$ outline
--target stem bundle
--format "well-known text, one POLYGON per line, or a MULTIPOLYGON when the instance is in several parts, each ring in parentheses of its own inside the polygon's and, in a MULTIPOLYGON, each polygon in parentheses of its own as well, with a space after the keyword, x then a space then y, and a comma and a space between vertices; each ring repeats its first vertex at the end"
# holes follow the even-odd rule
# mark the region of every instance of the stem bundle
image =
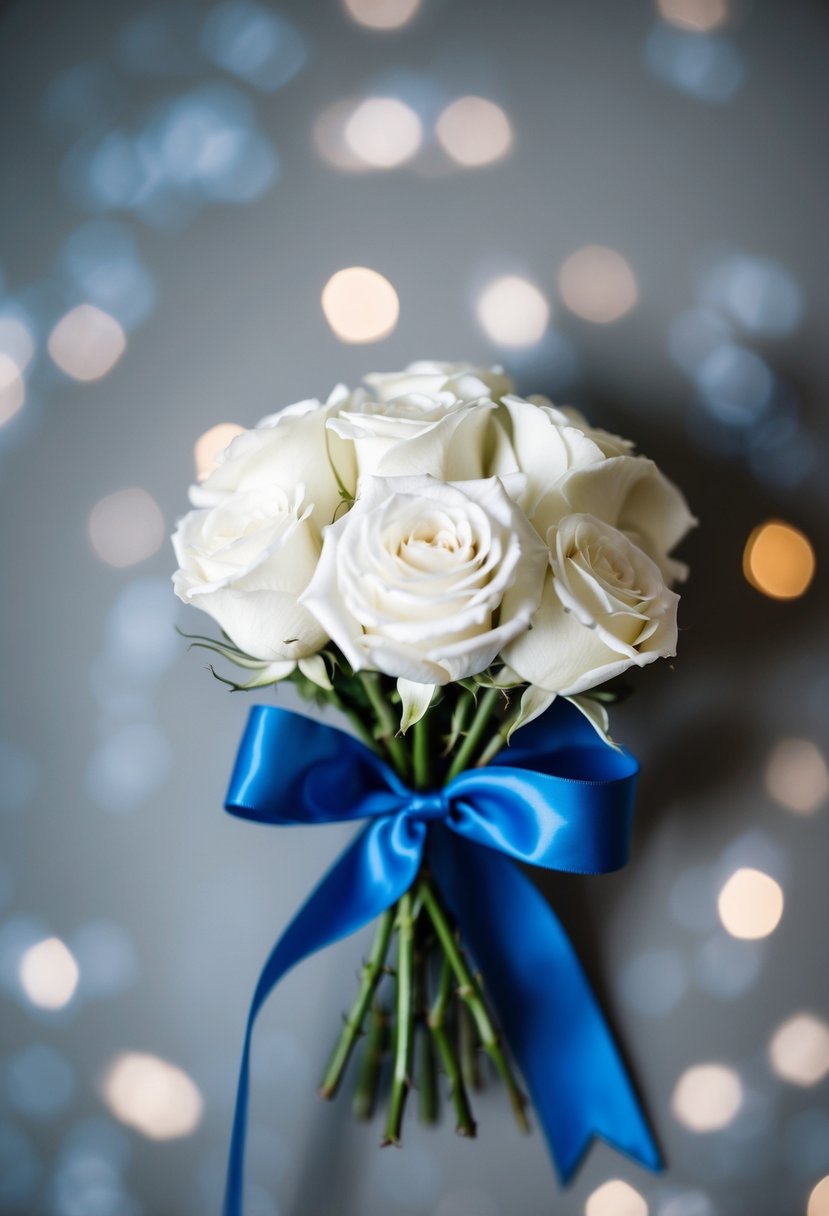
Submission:
MULTIPOLYGON (((416 1087, 421 1120, 428 1125, 438 1121, 442 1096, 439 1071, 446 1077, 446 1096, 452 1106, 457 1134, 474 1138, 477 1129, 469 1101, 469 1090, 480 1088, 479 1048, 485 1052, 506 1087, 517 1123, 523 1131, 529 1130, 526 1099, 513 1071, 485 997, 481 980, 473 971, 438 892, 425 871, 411 889, 378 919, 374 940, 360 973, 358 992, 346 1016, 319 1089, 323 1097, 334 1098, 356 1046, 363 1039, 353 1106, 355 1116, 366 1121, 375 1114, 387 1055, 392 1056, 383 1145, 400 1145, 409 1091, 416 1087)), ((503 738, 504 724, 497 711, 505 699, 500 688, 483 689, 476 702, 468 691, 459 688, 448 726, 459 745, 442 758, 430 744, 431 710, 412 727, 411 744, 396 731, 395 713, 381 677, 374 673, 359 673, 363 701, 374 719, 374 730, 368 728, 358 708, 351 711, 364 736, 370 733, 374 746, 405 782, 422 791, 432 787, 434 771, 439 760, 444 782, 494 754, 503 738)))

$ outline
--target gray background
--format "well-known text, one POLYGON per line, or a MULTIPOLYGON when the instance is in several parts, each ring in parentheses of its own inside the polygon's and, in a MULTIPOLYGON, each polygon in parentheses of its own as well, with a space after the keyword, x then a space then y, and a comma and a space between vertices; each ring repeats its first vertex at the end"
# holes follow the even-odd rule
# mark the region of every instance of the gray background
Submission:
POLYGON ((103 565, 88 542, 88 511, 107 493, 140 485, 159 502, 170 530, 185 507, 195 437, 219 421, 246 423, 291 402, 419 357, 503 360, 524 391, 544 391, 635 437, 685 489, 702 525, 684 549, 694 573, 683 599, 680 658, 641 680, 638 696, 615 712, 615 732, 643 761, 634 861, 618 876, 547 883, 620 1032, 670 1163, 659 1179, 597 1145, 569 1191, 558 1190, 540 1136, 520 1139, 496 1090, 477 1102, 482 1136, 471 1144, 409 1122, 404 1152, 377 1151, 378 1128, 351 1127, 347 1100, 324 1106, 313 1092, 364 944, 353 939, 291 975, 264 1014, 256 1044, 248 1211, 256 1216, 526 1216, 583 1213, 587 1195, 611 1176, 630 1180, 657 1216, 796 1216, 829 1166, 828 1082, 802 1089, 773 1076, 766 1047, 778 1024, 801 1009, 829 1018, 826 948, 828 809, 798 817, 768 796, 762 774, 779 738, 808 738, 825 750, 829 683, 824 644, 828 283, 826 222, 829 19, 822 3, 736 4, 716 35, 684 34, 660 20, 649 0, 490 4, 425 0, 412 24, 384 35, 356 25, 334 1, 263 7, 282 18, 269 77, 221 68, 204 50, 209 4, 25 0, 0 13, 3 299, 0 310, 25 319, 37 342, 23 409, 0 432, 2 610, 0 944, 0 1211, 64 1216, 181 1216, 217 1212, 244 1014, 256 973, 279 930, 349 831, 269 832, 224 817, 220 806, 247 702, 224 693, 171 630, 202 625, 172 600, 170 547, 125 570, 103 565), (388 172, 345 174, 318 157, 311 136, 318 113, 338 99, 398 95, 421 112, 428 143, 412 163, 388 172), (149 1051, 186 1069, 205 1097, 205 1116, 193 1136, 155 1143, 112 1122, 98 1090, 103 1071, 120 1051, 149 1051), (200 107, 208 83, 223 83, 212 102, 248 130, 249 160, 206 183, 171 152, 165 179, 144 191, 130 152, 142 136, 153 143, 176 104, 200 107), (557 270, 570 251, 592 241, 620 249, 637 274, 639 304, 615 325, 597 326, 571 315, 556 294, 557 270), (357 263, 377 268, 397 287, 402 313, 392 337, 368 347, 342 345, 325 323, 318 295, 333 271, 357 263), (742 578, 742 549, 753 526, 777 515, 805 530, 818 552, 818 576, 805 597, 785 604, 762 596, 742 578), (108 309, 128 330, 127 353, 101 382, 77 385, 53 367, 45 347, 50 329, 66 308, 86 298, 108 309), (467 92, 502 104, 516 133, 511 156, 477 171, 454 168, 429 135, 443 105, 467 92), (552 300, 552 328, 528 351, 495 349, 477 324, 474 299, 490 276, 526 273, 552 300), (714 1060, 738 1070, 747 1096, 739 1116, 721 1132, 695 1135, 673 1117, 670 1095, 685 1068, 714 1060), (715 893, 738 865, 765 869, 784 887, 781 927, 763 942, 735 942, 718 925, 715 893), (81 964, 80 990, 66 1009, 49 1015, 29 1005, 16 977, 21 950, 49 933, 65 939, 81 964), (749 360, 704 361, 712 326, 722 342, 762 358, 774 385, 770 400, 758 401, 749 360), (762 259, 747 290, 733 256, 762 259), (94 160, 114 131, 119 154, 94 160))

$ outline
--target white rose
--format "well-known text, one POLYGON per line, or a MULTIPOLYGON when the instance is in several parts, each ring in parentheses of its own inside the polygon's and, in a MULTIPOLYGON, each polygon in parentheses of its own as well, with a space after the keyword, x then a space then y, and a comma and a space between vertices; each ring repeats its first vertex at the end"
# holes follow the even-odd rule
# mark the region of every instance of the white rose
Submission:
MULTIPOLYGON (((548 529, 570 514, 591 514, 624 532, 657 563, 668 584, 686 577, 688 567, 670 557, 670 553, 696 523, 681 492, 662 474, 652 460, 627 454, 632 444, 603 430, 591 428, 577 411, 556 409, 544 398, 522 399, 508 395, 501 406, 509 417, 512 467, 526 474, 527 484, 519 502, 541 537, 547 535, 548 529)), ((508 458, 501 458, 499 472, 510 467, 508 458)))
POLYGON ((231 493, 214 507, 192 511, 180 521, 172 540, 179 565, 172 582, 178 598, 207 612, 246 655, 272 663, 285 663, 285 670, 274 675, 288 674, 298 660, 315 653, 327 642, 326 634, 314 616, 298 600, 316 569, 321 547, 320 535, 312 521, 310 507, 302 507, 302 487, 297 487, 291 496, 279 487, 271 486, 231 493))
POLYGON ((550 399, 542 395, 532 395, 527 399, 535 404, 542 405, 551 409, 560 419, 562 425, 574 426, 581 430, 588 438, 593 440, 606 456, 627 454, 635 447, 634 442, 600 428, 593 427, 580 411, 572 407, 555 407, 550 399))
MULTIPOLYGON (((602 463, 606 458, 600 446, 562 412, 541 399, 530 401, 510 395, 503 399, 502 408, 508 418, 511 468, 526 475, 526 484, 520 503, 530 520, 534 522, 538 504, 570 469, 602 463)), ((546 526, 536 528, 542 536, 546 535, 546 526)))
MULTIPOLYGON (((352 495, 356 487, 356 462, 352 447, 325 430, 326 420, 352 398, 344 386, 337 386, 325 406, 316 400, 301 402, 261 420, 256 427, 236 437, 220 456, 218 465, 205 481, 190 488, 190 499, 194 507, 209 507, 219 503, 231 493, 271 486, 305 486, 305 502, 311 506, 314 523, 319 529, 332 520, 342 501, 341 489, 352 495)), ((365 394, 356 394, 358 400, 365 394)))
POLYGON ((430 475, 447 481, 479 479, 500 471, 499 464, 506 446, 506 437, 495 416, 496 405, 487 398, 467 403, 446 390, 433 393, 413 392, 382 402, 350 399, 328 422, 328 429, 342 440, 353 444, 359 477, 430 475))
POLYGON ((610 457, 598 463, 570 470, 534 508, 533 523, 542 535, 562 518, 571 514, 588 514, 596 516, 624 533, 655 562, 669 585, 687 577, 687 565, 670 557, 670 553, 696 523, 680 490, 662 474, 654 462, 644 457, 623 455, 610 457))
POLYGON ((510 645, 502 657, 524 679, 551 692, 571 696, 593 688, 634 665, 643 666, 661 657, 674 656, 677 636, 676 616, 678 596, 667 588, 656 564, 622 532, 587 514, 568 515, 548 536, 551 566, 540 607, 534 617, 531 629, 510 645))
POLYGON ((315 575, 302 599, 356 670, 368 668, 424 684, 444 684, 485 671, 506 644, 524 631, 539 602, 548 554, 497 478, 449 484, 427 477, 389 479, 368 478, 353 509, 325 531, 322 554, 315 575))
POLYGON ((363 379, 373 389, 378 400, 383 402, 414 393, 432 395, 447 391, 462 401, 472 401, 481 398, 496 399, 513 390, 513 383, 500 366, 482 368, 464 363, 420 361, 411 364, 401 372, 369 374, 363 379))

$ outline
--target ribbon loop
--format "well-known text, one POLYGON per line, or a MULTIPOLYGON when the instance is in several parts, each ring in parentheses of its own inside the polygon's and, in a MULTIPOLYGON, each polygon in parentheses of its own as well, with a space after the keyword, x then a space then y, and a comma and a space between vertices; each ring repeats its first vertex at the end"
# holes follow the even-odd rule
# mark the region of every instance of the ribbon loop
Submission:
POLYGON ((242 1216, 242 1186, 251 1033, 261 1005, 285 972, 303 958, 362 926, 390 907, 415 882, 427 848, 433 875, 480 968, 529 1089, 560 1176, 567 1182, 593 1137, 599 1135, 650 1169, 660 1169, 659 1153, 614 1040, 566 934, 546 901, 509 858, 560 871, 600 873, 619 868, 627 860, 637 765, 630 753, 602 744, 580 712, 559 697, 545 715, 521 732, 524 741, 491 766, 462 773, 441 790, 418 792, 407 789, 393 771, 360 742, 338 730, 278 708, 254 707, 242 740, 225 805, 229 812, 258 822, 283 825, 367 819, 367 825, 312 894, 278 942, 260 978, 249 1016, 233 1126, 224 1216, 242 1216))

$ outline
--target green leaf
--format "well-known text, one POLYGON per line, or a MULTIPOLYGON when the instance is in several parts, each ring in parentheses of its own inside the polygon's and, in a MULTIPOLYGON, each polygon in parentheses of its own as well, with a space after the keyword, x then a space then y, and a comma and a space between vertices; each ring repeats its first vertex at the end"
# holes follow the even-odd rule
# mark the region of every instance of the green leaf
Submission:
POLYGON ((507 666, 504 665, 496 669, 489 669, 474 678, 478 685, 485 688, 492 688, 509 689, 523 685, 525 681, 507 666))
POLYGON ((227 685, 235 691, 246 691, 270 685, 278 682, 291 675, 296 665, 292 660, 287 662, 259 663, 257 673, 248 681, 241 683, 236 682, 221 675, 211 665, 209 669, 214 678, 227 685))
POLYGON ((192 641, 189 648, 200 648, 208 650, 244 669, 253 670, 258 670, 269 665, 262 660, 250 658, 215 641, 192 641))
POLYGON ((248 657, 225 635, 226 641, 222 642, 214 638, 205 635, 193 634, 187 633, 177 626, 174 626, 176 632, 182 637, 191 642, 200 642, 210 646, 222 646, 225 650, 232 651, 244 657, 248 657))

